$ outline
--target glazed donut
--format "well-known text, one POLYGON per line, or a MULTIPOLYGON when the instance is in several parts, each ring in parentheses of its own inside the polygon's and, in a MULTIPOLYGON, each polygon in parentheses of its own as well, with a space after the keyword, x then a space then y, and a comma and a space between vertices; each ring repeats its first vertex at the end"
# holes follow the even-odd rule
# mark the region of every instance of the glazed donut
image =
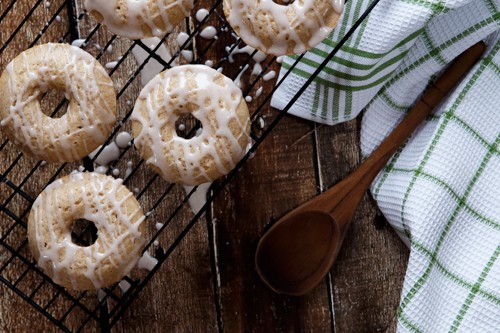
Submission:
POLYGON ((182 21, 188 16, 190 11, 194 5, 194 0, 89 0, 85 0, 85 7, 96 19, 99 22, 106 26, 111 32, 120 36, 135 40, 150 37, 159 37, 171 31, 182 21))
POLYGON ((24 152, 40 160, 51 162, 72 162, 87 156, 107 139, 116 120, 116 98, 113 83, 103 67, 88 53, 78 48, 65 44, 44 44, 25 51, 8 64, 0 79, 0 109, 1 125, 10 140, 24 152), (44 114, 41 108, 41 98, 50 89, 56 89, 64 92, 69 102, 66 113, 61 118, 52 118, 44 114))
POLYGON ((344 0, 297 0, 289 5, 280 5, 271 0, 223 0, 224 12, 229 23, 235 32, 249 45, 265 53, 279 56, 287 54, 300 54, 320 43, 331 31, 335 27, 343 9, 344 0))
POLYGON ((210 67, 202 65, 183 65, 162 72, 150 81, 141 92, 131 116, 134 141, 136 147, 148 165, 168 181, 185 185, 196 185, 214 180, 228 173, 245 154, 250 141, 250 124, 248 108, 240 90, 233 81, 210 67), (175 124, 178 118, 189 113, 201 122, 202 129, 200 134, 190 139, 186 139, 177 135, 175 124))
POLYGON ((133 267, 138 261, 145 242, 142 236, 144 229, 143 222, 145 218, 141 207, 131 192, 122 184, 122 180, 95 173, 75 173, 57 180, 49 185, 36 199, 30 212, 28 224, 28 236, 30 248, 41 269, 56 283, 65 287, 77 290, 91 290, 109 286, 121 280, 133 267), (78 219, 85 219, 94 223, 97 229, 97 238, 94 244, 87 247, 80 246, 72 242, 71 231, 72 223, 78 219))

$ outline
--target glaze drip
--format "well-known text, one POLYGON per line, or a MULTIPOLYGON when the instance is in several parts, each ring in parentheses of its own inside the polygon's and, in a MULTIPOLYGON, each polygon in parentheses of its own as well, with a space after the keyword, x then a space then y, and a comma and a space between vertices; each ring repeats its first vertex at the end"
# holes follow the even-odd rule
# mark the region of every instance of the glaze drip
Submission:
POLYGON ((250 141, 248 134, 250 122, 247 109, 240 89, 228 78, 213 69, 203 65, 186 65, 172 68, 158 75, 144 87, 137 101, 131 118, 133 123, 134 142, 148 164, 158 171, 163 178, 172 182, 179 182, 186 185, 195 185, 212 180, 228 173, 245 154, 245 149, 250 141), (180 116, 189 113, 201 122, 202 128, 199 134, 189 140, 176 135, 175 123, 180 116))

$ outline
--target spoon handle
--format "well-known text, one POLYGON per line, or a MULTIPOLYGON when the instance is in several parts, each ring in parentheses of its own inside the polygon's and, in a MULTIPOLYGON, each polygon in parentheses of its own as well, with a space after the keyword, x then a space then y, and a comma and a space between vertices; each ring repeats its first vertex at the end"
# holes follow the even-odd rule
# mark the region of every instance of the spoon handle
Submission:
POLYGON ((484 42, 479 42, 460 54, 435 82, 423 95, 406 116, 380 145, 356 170, 343 180, 322 194, 304 204, 304 208, 329 212, 337 222, 342 232, 345 232, 354 213, 365 192, 378 174, 384 167, 397 150, 449 92, 459 80, 463 76, 470 70, 484 52, 485 46, 484 42))
POLYGON ((392 156, 397 150, 409 137, 414 131, 441 101, 452 89, 456 84, 475 64, 485 51, 485 45, 482 41, 472 46, 457 57, 436 81, 433 85, 429 87, 403 120, 402 120, 390 134, 368 158, 351 176, 364 184, 368 187, 376 176, 383 168, 392 156))

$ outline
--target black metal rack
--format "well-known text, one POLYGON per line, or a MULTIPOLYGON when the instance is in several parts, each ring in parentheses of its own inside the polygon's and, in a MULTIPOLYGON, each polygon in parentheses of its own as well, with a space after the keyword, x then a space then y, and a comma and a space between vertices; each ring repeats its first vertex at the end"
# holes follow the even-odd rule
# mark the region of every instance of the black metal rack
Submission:
MULTIPOLYGON (((64 331, 81 331, 92 321, 96 321, 104 333, 115 325, 129 305, 135 300, 153 276, 218 195, 231 180, 278 123, 307 87, 377 4, 375 0, 361 17, 351 28, 329 56, 299 91, 282 112, 273 112, 273 119, 268 118, 264 127, 260 119, 263 109, 267 106, 273 93, 283 80, 277 82, 274 89, 266 93, 251 117, 253 121, 252 131, 253 145, 245 157, 229 175, 213 186, 204 208, 191 219, 166 247, 152 251, 159 262, 154 269, 139 278, 124 278, 131 286, 124 291, 117 285, 98 292, 73 292, 57 285, 36 266, 28 249, 26 235, 26 220, 35 197, 43 188, 75 167, 67 164, 55 166, 49 178, 42 181, 40 186, 27 189, 38 175, 37 171, 46 166, 40 161, 29 165, 20 153, 6 160, 6 152, 16 152, 15 147, 6 140, 0 143, 0 161, 5 164, 0 174, 1 188, 0 217, 0 281, 64 331), (71 316, 81 319, 76 327, 69 327, 66 320, 71 316), (21 176, 14 176, 21 163, 27 172, 21 176), (44 294, 47 301, 40 301, 39 294, 44 294)), ((0 38, 0 58, 11 60, 16 54, 9 54, 9 45, 20 38, 26 41, 25 49, 44 42, 70 42, 79 38, 85 38, 82 48, 86 48, 96 36, 107 36, 105 44, 93 54, 99 61, 106 57, 106 53, 117 37, 109 34, 98 23, 82 37, 78 29, 81 20, 89 17, 74 0, 53 0, 49 2, 39 0, 27 6, 26 1, 13 0, 0 3, 0 38), (25 8, 24 19, 11 23, 8 28, 3 24, 20 8, 25 8), (51 26, 65 24, 68 30, 60 36, 50 36, 51 26), (44 9, 45 21, 36 22, 33 15, 44 9), (29 24, 30 31, 39 26, 39 34, 32 36, 24 33, 29 24), (7 36, 2 35, 1 30, 9 32, 7 36)), ((216 20, 223 28, 218 30, 218 34, 231 33, 224 17, 221 0, 216 0, 208 10, 209 14, 203 21, 191 26, 188 39, 167 62, 156 54, 156 49, 152 50, 141 41, 131 41, 130 46, 121 53, 116 64, 109 72, 111 78, 116 73, 122 77, 123 86, 117 92, 118 101, 123 100, 126 91, 137 80, 142 69, 151 58, 157 60, 165 69, 171 67, 174 61, 181 57, 181 51, 189 48, 193 39, 199 34, 204 23, 209 20, 216 20), (132 48, 137 46, 149 53, 148 57, 131 73, 119 73, 120 67, 131 57, 132 48)), ((195 188, 180 203, 171 209, 170 215, 164 217, 165 224, 153 233, 147 243, 146 250, 152 250, 154 242, 187 203, 195 188)), ((259 83, 277 58, 269 56, 263 64, 263 71, 252 79, 243 92, 245 96, 259 83)), ((119 121, 104 148, 124 126, 132 111, 133 106, 123 102, 119 121)), ((219 37, 209 41, 196 55, 194 63, 204 63, 206 54, 211 48, 227 46, 219 43, 219 37)), ((171 184, 155 198, 148 212, 153 212, 172 192, 175 185, 171 184)), ((156 182, 160 181, 158 176, 152 174, 135 195, 139 198, 156 182)), ((138 159, 130 173, 124 180, 125 186, 137 175, 144 162, 138 159)), ((242 72, 257 51, 237 64, 242 72)), ((86 170, 93 170, 93 160, 87 158, 82 162, 86 170)), ((121 153, 118 162, 125 159, 127 154, 132 154, 133 149, 127 147, 121 153)), ((64 108, 65 101, 53 106, 52 116, 64 108)), ((229 59, 221 58, 213 68, 222 67, 229 59)), ((233 49, 243 42, 239 40, 232 45, 233 49)), ((303 56, 299 56, 289 73, 303 56)), ((169 38, 168 34, 162 38, 162 42, 169 38)))

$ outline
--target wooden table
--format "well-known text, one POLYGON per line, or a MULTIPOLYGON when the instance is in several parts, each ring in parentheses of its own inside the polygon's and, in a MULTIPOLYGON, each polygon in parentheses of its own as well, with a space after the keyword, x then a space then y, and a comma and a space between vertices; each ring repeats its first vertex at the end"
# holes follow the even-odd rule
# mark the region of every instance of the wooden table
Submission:
MULTIPOLYGON (((323 283, 305 297, 287 297, 275 294, 265 287, 256 274, 254 266, 254 253, 259 237, 278 217, 336 183, 354 169, 360 161, 359 140, 360 121, 355 120, 332 127, 317 124, 286 115, 263 142, 256 153, 216 198, 204 215, 186 235, 112 330, 129 332, 395 332, 396 312, 409 253, 379 212, 373 199, 366 195, 346 239, 335 266, 323 283)), ((96 22, 85 16, 75 25, 68 15, 68 8, 78 16, 82 13, 82 5, 77 1, 74 7, 67 7, 64 0, 41 1, 19 0, 10 8, 10 0, 1 0, 0 5, 0 71, 14 57, 34 43, 57 42, 63 35, 65 41, 92 36, 86 48, 104 64, 126 54, 120 65, 111 75, 120 94, 118 108, 122 119, 131 110, 130 101, 134 100, 141 88, 137 78, 127 85, 131 72, 137 70, 137 63, 127 51, 132 42, 122 38, 114 39, 104 28, 94 29, 96 22), (112 52, 101 52, 102 46, 112 44, 112 52)), ((21 156, 10 142, 0 152, 0 173, 31 197, 35 197, 56 173, 64 176, 80 164, 40 166, 29 157, 21 156)), ((148 236, 156 232, 155 223, 164 222, 186 195, 180 186, 173 186, 164 200, 157 202, 169 184, 155 176, 153 172, 142 164, 127 184, 131 188, 143 189, 146 183, 154 179, 139 199, 146 211, 155 207, 148 221, 148 236)), ((0 286, 0 332, 54 332, 55 325, 4 284, 0 286)), ((25 242, 27 237, 22 222, 16 224, 5 208, 20 217, 30 204, 3 181, 0 186, 0 236, 10 233, 6 241, 30 258, 25 242)), ((249 105, 252 113, 257 112, 267 127, 279 112, 271 109, 265 99, 272 89, 274 82, 251 77, 248 70, 242 78, 242 90, 255 97, 249 105), (264 94, 255 98, 256 90, 263 86, 264 94)), ((223 47, 234 43, 234 38, 228 32, 220 34, 216 42, 196 37, 191 47, 197 59, 218 61, 227 55, 223 47)), ((4 245, 0 250, 0 275, 7 281, 21 280, 20 285, 34 285, 40 278, 30 271, 22 277, 23 263, 5 263, 13 256, 4 245)), ((188 206, 183 205, 159 237, 159 245, 152 248, 168 248, 194 215, 188 206)), ((167 43, 173 55, 180 49, 174 38, 179 31, 195 31, 197 22, 192 18, 169 37, 167 43)), ((248 55, 237 55, 235 64, 223 63, 224 74, 235 79, 239 71, 238 65, 248 61, 248 55)), ((134 149, 129 149, 115 166, 123 172, 129 160, 138 166, 140 159, 134 149)), ((220 2, 206 24, 220 28, 224 25, 222 7, 220 2)), ((56 318, 72 304, 56 301, 48 307, 56 318)), ((279 71, 279 66, 270 56, 263 64, 267 71, 279 71)), ((62 96, 55 94, 47 97, 47 108, 53 110, 62 96)), ((36 302, 45 306, 51 296, 48 291, 36 294, 36 302)), ((63 323, 70 328, 77 327, 80 317, 68 315, 63 323)), ((211 8, 213 1, 199 0, 193 14, 200 8, 211 8)), ((97 322, 90 322, 83 331, 99 330, 97 322)), ((126 121, 122 128, 127 131, 130 125, 126 121)), ((0 132, 0 143, 7 139, 0 132)))

